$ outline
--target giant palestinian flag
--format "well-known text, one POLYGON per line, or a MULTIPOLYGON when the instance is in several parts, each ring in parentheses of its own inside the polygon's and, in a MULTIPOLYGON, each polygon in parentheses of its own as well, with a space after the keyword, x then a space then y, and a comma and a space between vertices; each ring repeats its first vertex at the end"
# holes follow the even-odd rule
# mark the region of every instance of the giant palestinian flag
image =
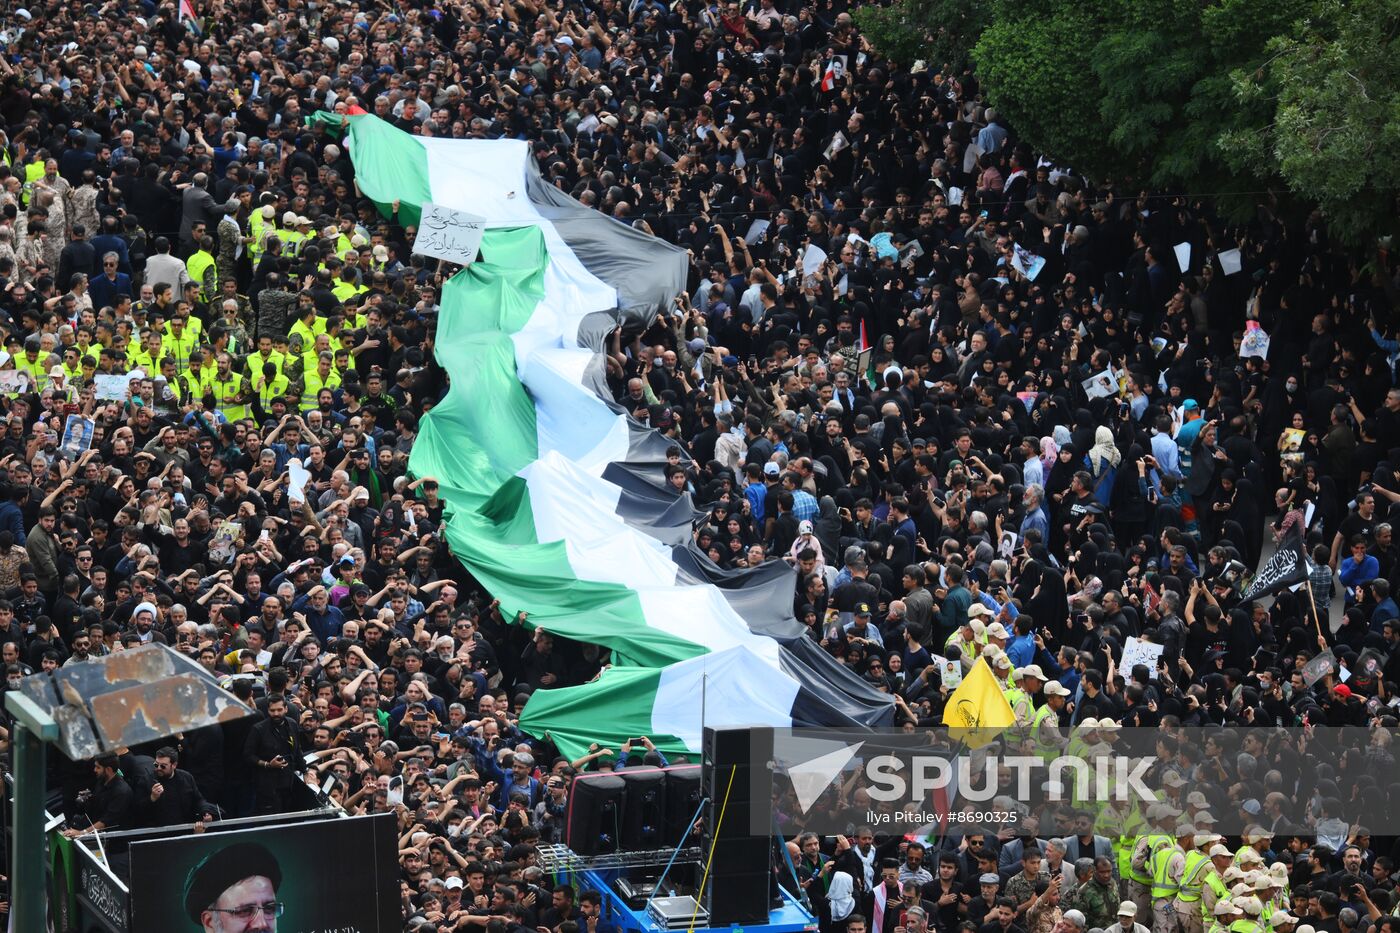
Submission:
MULTIPOLYGON (((649 735, 662 749, 698 751, 703 725, 845 726, 886 724, 892 717, 891 702, 824 653, 790 614, 796 572, 781 562, 735 572, 717 567, 690 540, 696 513, 688 495, 678 496, 661 481, 667 441, 633 421, 611 398, 604 375, 603 343, 617 326, 642 327, 686 285, 686 253, 585 207, 543 181, 526 142, 425 139, 404 133, 369 114, 349 116, 346 136, 361 192, 383 206, 397 200, 407 224, 425 201, 465 211, 488 220, 479 259, 450 279, 443 291, 434 353, 450 377, 450 392, 424 419, 409 462, 414 475, 436 477, 447 505, 446 536, 453 553, 500 602, 507 619, 525 611, 528 625, 611 649, 612 665, 590 684, 536 691, 523 711, 521 727, 575 757, 595 741, 615 748, 629 737, 649 735)), ((339 116, 317 115, 338 127, 339 116)))

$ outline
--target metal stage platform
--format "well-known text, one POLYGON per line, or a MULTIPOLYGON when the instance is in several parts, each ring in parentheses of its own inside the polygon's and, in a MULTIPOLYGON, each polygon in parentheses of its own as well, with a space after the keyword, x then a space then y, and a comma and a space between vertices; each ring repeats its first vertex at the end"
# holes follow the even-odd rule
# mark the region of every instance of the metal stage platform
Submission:
MULTIPOLYGON (((540 845, 539 864, 561 881, 573 884, 581 891, 596 890, 602 895, 604 921, 611 930, 628 933, 665 933, 682 930, 705 931, 715 929, 734 930, 738 927, 708 927, 703 908, 690 899, 699 897, 695 881, 703 859, 700 847, 624 852, 585 857, 560 844, 540 845), (659 890, 656 884, 666 874, 659 890)), ((771 909, 768 922, 743 924, 743 933, 805 933, 819 929, 817 920, 788 889, 779 887, 782 904, 771 909)), ((723 897, 723 890, 717 890, 714 896, 723 897)))

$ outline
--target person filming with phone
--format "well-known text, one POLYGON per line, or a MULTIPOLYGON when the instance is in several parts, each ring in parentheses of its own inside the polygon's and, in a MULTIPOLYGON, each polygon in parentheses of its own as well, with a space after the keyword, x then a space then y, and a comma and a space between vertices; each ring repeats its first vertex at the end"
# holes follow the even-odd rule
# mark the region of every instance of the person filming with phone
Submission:
POLYGON ((303 766, 300 734, 287 718, 287 701, 285 696, 274 694, 268 698, 265 719, 255 725, 249 733, 245 748, 245 757, 249 765, 254 768, 256 800, 255 813, 260 814, 287 812, 291 807, 291 791, 303 766))

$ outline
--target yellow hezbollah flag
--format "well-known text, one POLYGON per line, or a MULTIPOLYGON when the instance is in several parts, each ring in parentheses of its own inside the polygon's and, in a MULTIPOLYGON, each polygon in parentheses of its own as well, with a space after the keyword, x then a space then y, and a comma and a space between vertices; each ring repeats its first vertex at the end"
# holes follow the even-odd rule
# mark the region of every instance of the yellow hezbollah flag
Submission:
POLYGON ((979 658, 960 686, 949 696, 943 715, 943 725, 953 728, 953 734, 971 748, 980 748, 995 740, 1002 730, 1016 723, 1013 710, 1003 694, 985 658, 979 658))

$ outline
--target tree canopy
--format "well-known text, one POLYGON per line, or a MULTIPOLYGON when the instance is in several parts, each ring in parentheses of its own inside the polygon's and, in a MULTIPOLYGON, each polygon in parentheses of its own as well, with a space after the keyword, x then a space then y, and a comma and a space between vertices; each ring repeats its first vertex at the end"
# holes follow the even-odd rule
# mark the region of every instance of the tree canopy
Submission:
POLYGON ((1219 195, 1223 205, 1251 206, 1271 190, 1299 210, 1321 209, 1334 235, 1359 246, 1396 233, 1400 151, 1400 61, 1393 52, 1400 25, 1400 0, 1111 0, 1092 5, 1063 0, 898 0, 856 14, 873 45, 896 60, 926 59, 932 69, 973 66, 988 100, 1030 147, 1101 182, 1111 180, 1190 195, 1219 195))

